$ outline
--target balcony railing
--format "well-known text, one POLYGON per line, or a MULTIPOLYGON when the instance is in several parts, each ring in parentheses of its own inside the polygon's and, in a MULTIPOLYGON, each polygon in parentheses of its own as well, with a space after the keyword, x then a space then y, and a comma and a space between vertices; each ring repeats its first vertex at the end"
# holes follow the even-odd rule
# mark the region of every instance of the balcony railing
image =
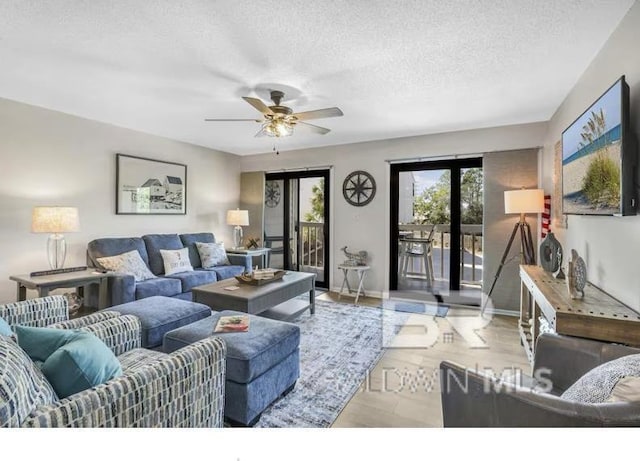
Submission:
MULTIPOLYGON (((475 285, 480 286, 482 281, 483 225, 462 224, 461 228, 460 257, 461 265, 460 272, 462 284, 475 285)), ((298 249, 300 256, 301 270, 322 274, 324 269, 324 223, 300 222, 298 249)), ((437 224, 432 237, 433 256, 438 259, 434 267, 436 278, 444 279, 448 278, 448 254, 451 248, 451 239, 450 224, 437 224)), ((411 232, 414 237, 428 237, 433 225, 403 224, 399 226, 399 230, 405 232, 411 232)))
MULTIPOLYGON (((460 258, 461 266, 460 271, 461 283, 471 285, 481 285, 482 279, 482 256, 483 250, 482 231, 483 225, 461 224, 460 258)), ((437 224, 432 235, 432 256, 437 259, 434 265, 435 277, 444 280, 448 278, 448 255, 451 248, 451 232, 449 224, 437 224)), ((399 224, 399 231, 405 234, 409 232, 412 237, 428 237, 434 225, 430 224, 399 224)))
POLYGON ((315 272, 318 274, 322 274, 324 267, 324 223, 304 222, 300 222, 299 247, 301 270, 315 272))

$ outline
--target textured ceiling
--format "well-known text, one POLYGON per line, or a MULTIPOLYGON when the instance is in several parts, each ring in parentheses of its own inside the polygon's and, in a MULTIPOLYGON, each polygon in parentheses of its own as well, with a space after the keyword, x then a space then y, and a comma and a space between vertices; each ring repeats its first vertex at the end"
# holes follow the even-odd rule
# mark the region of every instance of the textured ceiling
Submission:
POLYGON ((324 137, 298 129, 292 137, 277 141, 279 150, 310 147, 545 120, 550 117, 630 7, 634 0, 385 0, 260 1, 208 0, 155 1, 125 0, 1 0, 0 5, 0 96, 92 119, 239 154, 266 152, 274 147, 273 138, 253 138, 260 125, 250 122, 206 123, 203 118, 252 118, 259 114, 240 96, 268 97, 267 89, 284 89, 286 102, 297 112, 338 105, 346 116, 312 122, 333 130, 324 137))

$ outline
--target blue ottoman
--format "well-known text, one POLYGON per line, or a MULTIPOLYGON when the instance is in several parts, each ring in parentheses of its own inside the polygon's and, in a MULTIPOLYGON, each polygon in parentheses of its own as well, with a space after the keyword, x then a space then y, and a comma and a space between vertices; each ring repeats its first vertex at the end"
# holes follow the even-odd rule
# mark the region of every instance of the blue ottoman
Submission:
MULTIPOLYGON (((225 407, 225 418, 232 424, 251 426, 257 422, 262 412, 272 403, 293 388, 299 376, 299 354, 300 328, 293 324, 251 315, 249 331, 238 333, 221 333, 217 335, 225 341, 227 349, 226 362, 225 407)), ((176 329, 165 334, 162 351, 169 353, 210 336, 220 316, 231 315, 238 315, 237 311, 214 311, 210 317, 176 329)))
POLYGON ((180 327, 205 318, 211 315, 211 309, 205 305, 179 299, 160 296, 154 296, 115 306, 103 310, 119 312, 123 315, 130 314, 139 318, 142 328, 142 335, 141 342, 143 348, 152 349, 161 347, 165 333, 180 327))

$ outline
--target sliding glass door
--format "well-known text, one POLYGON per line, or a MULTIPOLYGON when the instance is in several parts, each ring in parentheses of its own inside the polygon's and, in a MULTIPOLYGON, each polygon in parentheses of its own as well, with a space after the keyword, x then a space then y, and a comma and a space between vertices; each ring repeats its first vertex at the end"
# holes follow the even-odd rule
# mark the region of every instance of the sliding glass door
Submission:
POLYGON ((390 252, 391 256, 390 289, 394 291, 439 293, 445 295, 462 290, 479 290, 482 277, 482 217, 483 197, 482 158, 395 164, 391 165, 391 207, 390 252))
POLYGON ((271 173, 266 175, 264 227, 264 246, 272 248, 271 266, 275 268, 315 273, 317 287, 329 287, 329 236, 328 232, 329 218, 329 170, 299 172, 271 173))

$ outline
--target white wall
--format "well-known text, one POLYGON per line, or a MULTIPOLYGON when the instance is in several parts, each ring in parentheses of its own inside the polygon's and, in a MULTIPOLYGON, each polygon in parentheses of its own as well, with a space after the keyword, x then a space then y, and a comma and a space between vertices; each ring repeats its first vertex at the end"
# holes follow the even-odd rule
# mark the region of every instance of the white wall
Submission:
POLYGON ((32 207, 39 205, 63 205, 79 207, 81 232, 65 235, 69 246, 65 267, 84 265, 87 242, 95 238, 111 236, 138 236, 148 233, 174 233, 194 231, 213 231, 219 239, 232 240, 231 228, 225 224, 226 209, 238 207, 240 170, 237 156, 80 118, 0 98, 0 302, 15 301, 15 284, 8 280, 9 276, 48 268, 46 253, 47 235, 30 233, 32 207), (187 214, 178 216, 127 216, 115 214, 115 153, 122 153, 187 164, 187 214))
MULTIPOLYGON (((613 83, 624 73, 630 87, 631 97, 632 125, 637 138, 640 133, 640 60, 638 52, 640 41, 640 3, 636 2, 570 92, 550 121, 541 162, 542 184, 547 193, 553 193, 553 155, 555 143, 560 140, 562 131, 603 93, 613 83)), ((640 251, 640 216, 622 217, 568 216, 568 229, 561 229, 556 225, 553 229, 563 246, 565 256, 574 247, 585 259, 588 269, 588 280, 613 296, 636 309, 640 309, 639 259, 640 251)))
POLYGON ((330 228, 331 248, 331 285, 335 290, 342 281, 336 266, 345 259, 339 248, 347 245, 351 251, 368 250, 372 268, 364 286, 376 296, 388 291, 389 243, 389 164, 386 160, 414 159, 445 155, 479 153, 520 149, 541 146, 546 128, 546 123, 530 124, 447 133, 293 151, 242 157, 242 171, 270 171, 331 165, 331 224, 330 228), (377 185, 377 195, 369 205, 362 207, 355 207, 348 204, 342 196, 342 182, 351 171, 364 169, 373 175, 377 185))

